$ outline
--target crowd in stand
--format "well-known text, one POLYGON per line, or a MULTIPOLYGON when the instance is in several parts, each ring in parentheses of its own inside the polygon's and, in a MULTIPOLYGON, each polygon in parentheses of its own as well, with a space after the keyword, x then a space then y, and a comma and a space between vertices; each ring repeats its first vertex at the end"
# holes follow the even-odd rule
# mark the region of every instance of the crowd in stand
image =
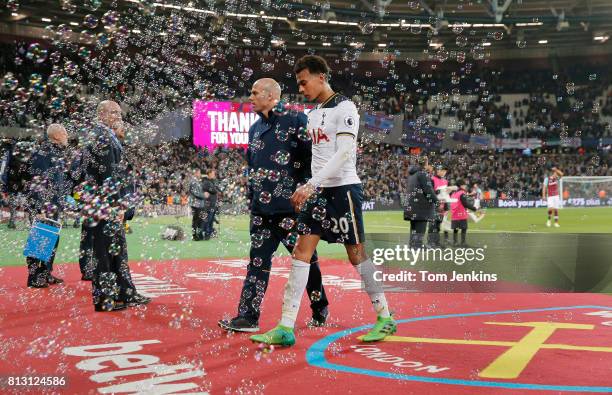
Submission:
MULTIPOLYGON (((612 116, 612 76, 607 69, 587 71, 576 66, 555 74, 549 71, 517 72, 492 71, 485 68, 473 70, 466 66, 457 73, 440 72, 425 75, 417 69, 385 80, 359 79, 345 76, 331 77, 337 89, 350 96, 365 110, 379 111, 413 120, 425 118, 432 126, 438 125, 443 117, 452 117, 457 120, 456 130, 471 134, 486 134, 508 138, 599 138, 612 136, 610 125, 604 118, 612 116), (501 100, 501 93, 521 93, 526 97, 510 104, 501 100)), ((187 205, 188 187, 193 168, 217 168, 222 193, 221 203, 237 212, 245 209, 247 179, 244 149, 219 149, 212 153, 196 148, 186 139, 151 147, 127 146, 128 157, 144 198, 145 212, 162 207, 183 207, 187 205)), ((563 169, 566 175, 612 175, 609 157, 593 151, 566 149, 566 153, 535 152, 526 156, 519 150, 500 152, 442 152, 432 157, 433 162, 444 162, 449 168, 448 179, 469 178, 491 197, 511 198, 539 195, 546 167, 553 165, 563 169)), ((16 88, 13 80, 4 78, 0 87, 0 125, 27 127, 51 121, 85 116, 86 96, 93 93, 87 86, 87 77, 81 78, 81 84, 53 79, 53 62, 36 64, 28 60, 17 66, 15 59, 24 59, 26 46, 3 45, 0 55, 0 73, 5 77, 10 71, 20 87, 29 86, 27 90, 16 88), (49 85, 37 96, 32 75, 44 75, 41 80, 49 85)), ((410 157, 404 148, 375 144, 366 144, 360 148, 358 166, 366 197, 385 203, 399 199, 408 173, 410 157)), ((118 83, 113 88, 114 93, 125 105, 140 111, 127 120, 137 123, 189 101, 187 96, 153 79, 145 84, 135 81, 131 84, 118 83)), ((196 86, 200 98, 212 96, 216 85, 210 83, 196 86)), ((291 100, 301 99, 288 91, 285 96, 291 100)))

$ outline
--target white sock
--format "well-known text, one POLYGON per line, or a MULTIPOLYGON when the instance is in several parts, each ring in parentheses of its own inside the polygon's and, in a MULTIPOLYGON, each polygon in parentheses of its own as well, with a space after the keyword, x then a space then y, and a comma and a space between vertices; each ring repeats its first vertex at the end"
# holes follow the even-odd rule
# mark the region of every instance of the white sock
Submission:
POLYGON ((376 270, 370 258, 355 266, 356 269, 360 275, 364 284, 364 288, 370 298, 375 311, 378 316, 385 318, 391 317, 388 306, 381 282, 374 279, 374 273, 376 270))
POLYGON ((309 276, 310 264, 293 258, 291 271, 287 282, 285 286, 282 314, 280 325, 293 328, 295 324, 300 306, 301 301, 309 276))

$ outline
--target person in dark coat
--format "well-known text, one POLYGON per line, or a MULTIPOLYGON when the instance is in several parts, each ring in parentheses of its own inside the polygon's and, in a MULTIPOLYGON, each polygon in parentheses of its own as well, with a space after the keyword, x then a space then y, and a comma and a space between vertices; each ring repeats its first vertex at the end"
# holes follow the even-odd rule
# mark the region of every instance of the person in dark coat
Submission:
MULTIPOLYGON (((249 171, 248 197, 251 214, 250 230, 251 240, 250 258, 238 308, 238 315, 232 319, 219 321, 219 327, 229 331, 257 332, 259 328, 260 307, 268 285, 272 262, 272 257, 281 242, 292 253, 297 235, 297 216, 291 204, 290 199, 298 184, 304 184, 310 177, 311 143, 304 132, 307 121, 305 114, 285 114, 273 111, 280 99, 281 91, 279 84, 273 79, 265 78, 256 81, 251 90, 250 101, 260 118, 249 128, 249 146, 247 152, 247 159, 249 171)), ((316 251, 312 257, 306 289, 311 302, 312 316, 311 324, 317 326, 324 325, 328 316, 328 303, 323 284, 316 251)))
POLYGON ((434 191, 431 176, 427 173, 431 173, 432 169, 426 156, 422 156, 417 159, 417 164, 411 167, 410 166, 407 187, 407 200, 404 212, 404 219, 410 221, 410 244, 411 248, 419 248, 423 246, 423 240, 427 227, 427 223, 435 219, 438 200, 434 191))
POLYGON ((87 178, 97 189, 98 196, 105 201, 110 203, 110 210, 98 210, 93 218, 87 218, 88 224, 91 228, 94 248, 92 261, 93 271, 92 292, 95 311, 109 311, 120 310, 132 306, 149 303, 150 299, 138 294, 132 280, 128 265, 127 246, 125 235, 124 221, 134 215, 132 210, 127 210, 124 204, 125 164, 122 160, 123 148, 116 133, 123 128, 121 108, 115 101, 102 101, 97 108, 98 122, 91 132, 91 140, 86 149, 87 178))
MULTIPOLYGON (((70 194, 71 185, 66 174, 70 166, 68 162, 66 148, 68 139, 68 135, 65 128, 58 124, 51 124, 47 130, 45 139, 33 154, 31 161, 31 171, 32 179, 29 186, 30 215, 41 219, 49 218, 59 222, 65 203, 65 198, 70 194)), ((49 262, 30 257, 26 258, 28 269, 27 287, 36 288, 46 288, 50 284, 56 284, 63 283, 63 280, 52 275, 53 263, 59 242, 58 237, 49 262)))
POLYGON ((204 218, 205 198, 203 188, 202 189, 203 184, 201 172, 199 168, 193 169, 193 176, 190 182, 189 189, 189 203, 192 210, 192 241, 199 241, 203 240, 204 218))
POLYGON ((202 180, 202 188, 205 200, 203 216, 204 225, 203 226, 203 230, 204 240, 208 240, 212 237, 214 232, 213 225, 217 211, 218 197, 219 191, 218 182, 216 178, 216 172, 213 168, 207 172, 207 176, 202 180))

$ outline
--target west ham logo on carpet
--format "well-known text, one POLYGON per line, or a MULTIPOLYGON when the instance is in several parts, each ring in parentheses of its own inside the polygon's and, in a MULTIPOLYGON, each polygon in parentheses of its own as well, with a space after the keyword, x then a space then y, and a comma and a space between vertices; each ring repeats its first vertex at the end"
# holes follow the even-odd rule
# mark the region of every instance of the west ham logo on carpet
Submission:
POLYGON ((398 332, 379 343, 363 343, 359 339, 371 326, 365 326, 354 328, 330 335, 314 344, 307 352, 307 361, 314 366, 349 373, 390 379, 486 388, 490 387, 523 390, 579 391, 584 392, 612 392, 610 379, 612 360, 612 345, 609 334, 612 330, 612 308, 599 306, 571 306, 563 307, 440 315, 403 319, 398 319, 398 332))

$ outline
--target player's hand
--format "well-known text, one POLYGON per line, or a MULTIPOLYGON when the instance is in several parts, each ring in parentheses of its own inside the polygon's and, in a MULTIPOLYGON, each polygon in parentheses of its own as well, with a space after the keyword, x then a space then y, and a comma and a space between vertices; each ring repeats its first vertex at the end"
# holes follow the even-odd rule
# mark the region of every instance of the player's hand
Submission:
POLYGON ((204 198, 209 198, 210 194, 209 192, 204 192, 204 198))
POLYGON ((307 183, 299 187, 298 187, 291 197, 290 201, 296 212, 300 212, 304 204, 309 197, 315 192, 315 188, 311 184, 307 183))

